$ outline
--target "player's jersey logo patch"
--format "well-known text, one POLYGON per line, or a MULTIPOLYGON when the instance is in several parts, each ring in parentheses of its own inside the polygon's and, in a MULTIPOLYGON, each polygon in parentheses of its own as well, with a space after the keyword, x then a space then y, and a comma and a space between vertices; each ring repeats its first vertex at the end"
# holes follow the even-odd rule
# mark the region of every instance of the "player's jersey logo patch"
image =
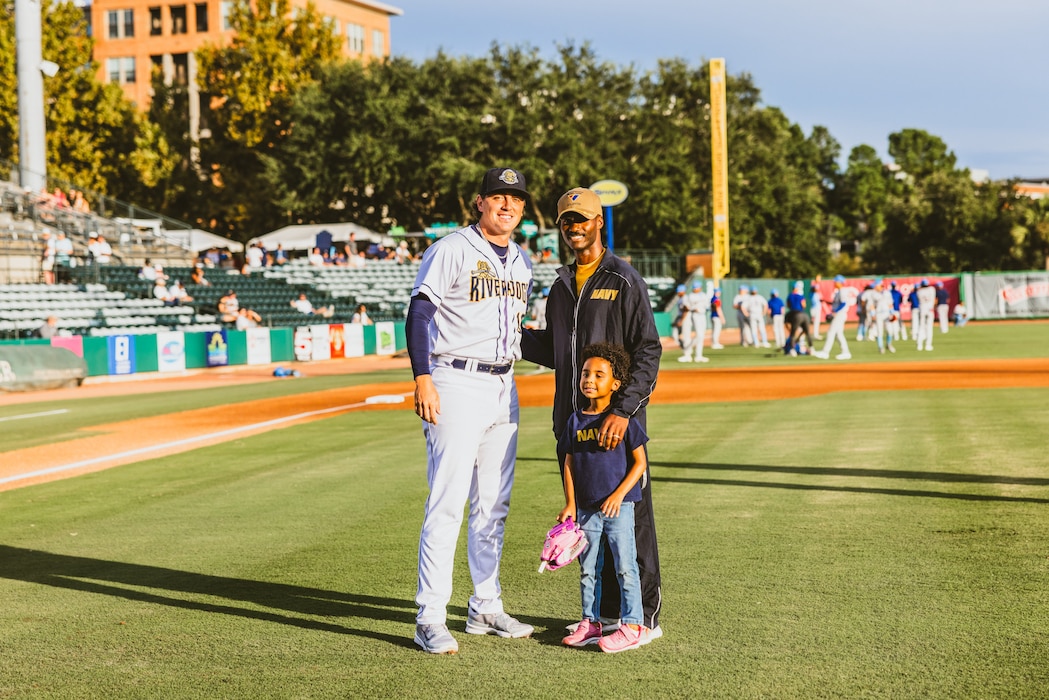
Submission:
POLYGON ((495 274, 489 262, 483 259, 477 261, 476 269, 470 271, 470 282, 469 301, 474 302, 480 301, 493 297, 514 297, 523 303, 527 303, 529 284, 510 280, 503 280, 495 274))

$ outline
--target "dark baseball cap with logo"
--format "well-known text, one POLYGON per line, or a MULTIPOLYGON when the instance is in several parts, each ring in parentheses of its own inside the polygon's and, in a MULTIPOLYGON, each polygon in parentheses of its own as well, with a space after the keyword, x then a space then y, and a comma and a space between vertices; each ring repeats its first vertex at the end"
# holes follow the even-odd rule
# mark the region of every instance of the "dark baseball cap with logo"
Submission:
POLYGON ((530 201, 530 196, 526 189, 526 183, 525 176, 519 171, 511 168, 497 167, 488 170, 482 180, 479 192, 482 197, 500 193, 508 193, 518 195, 530 201))

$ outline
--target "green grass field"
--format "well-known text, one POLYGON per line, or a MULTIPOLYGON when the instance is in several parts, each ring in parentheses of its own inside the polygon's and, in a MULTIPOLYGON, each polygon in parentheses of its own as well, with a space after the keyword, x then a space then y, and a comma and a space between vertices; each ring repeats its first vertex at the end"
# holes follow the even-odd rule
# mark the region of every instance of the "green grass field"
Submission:
MULTIPOLYGON (((532 640, 507 640, 462 634, 470 583, 461 539, 449 622, 461 646, 455 657, 428 657, 412 645, 417 541, 425 495, 425 453, 417 419, 408 410, 353 413, 172 456, 0 494, 0 698, 489 698, 613 694, 624 697, 839 698, 1044 698, 1049 696, 1049 484, 1044 445, 1049 429, 1049 389, 1014 389, 844 393, 770 402, 652 406, 649 417, 654 495, 664 580, 664 638, 633 653, 609 655, 560 647, 563 626, 580 615, 577 570, 537 573, 538 551, 562 502, 547 407, 523 410, 517 477, 502 566, 507 610, 538 628, 532 640)), ((68 436, 78 426, 284 392, 377 380, 363 375, 122 400, 33 404, 32 411, 69 408, 51 427, 31 421, 8 422, 1 452, 68 436)), ((937 340, 937 353, 901 352, 884 360, 1045 356, 1047 324, 968 326, 937 340)), ((791 361, 732 348, 723 360, 736 366, 791 361)), ((857 359, 883 360, 869 343, 852 350, 857 359)), ((26 412, 26 406, 0 406, 0 418, 26 412)), ((673 352, 663 366, 676 370, 673 352)))

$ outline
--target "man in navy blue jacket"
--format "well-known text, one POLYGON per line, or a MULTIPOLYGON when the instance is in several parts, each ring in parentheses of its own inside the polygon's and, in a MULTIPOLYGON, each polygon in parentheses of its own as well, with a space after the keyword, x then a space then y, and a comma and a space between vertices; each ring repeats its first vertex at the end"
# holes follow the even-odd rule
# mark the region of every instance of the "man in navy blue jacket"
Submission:
MULTIPOLYGON (((621 441, 630 417, 635 417, 647 431, 645 410, 655 386, 662 349, 645 281, 633 267, 604 248, 600 234, 604 223, 600 200, 592 190, 576 187, 559 198, 557 223, 565 242, 575 255, 575 263, 559 268, 547 301, 547 328, 543 331, 526 329, 522 338, 523 358, 555 369, 553 424, 555 437, 560 437, 572 412, 589 403, 579 390, 580 354, 584 345, 608 341, 624 346, 631 356, 630 383, 616 392, 611 411, 601 426, 598 437, 600 444, 610 450, 621 441)), ((644 621, 643 644, 660 637, 661 580, 648 470, 642 478, 642 499, 635 508, 635 534, 641 580, 644 621)), ((618 585, 611 556, 605 556, 601 608, 602 618, 619 618, 618 585)), ((564 455, 558 455, 563 469, 564 455)))

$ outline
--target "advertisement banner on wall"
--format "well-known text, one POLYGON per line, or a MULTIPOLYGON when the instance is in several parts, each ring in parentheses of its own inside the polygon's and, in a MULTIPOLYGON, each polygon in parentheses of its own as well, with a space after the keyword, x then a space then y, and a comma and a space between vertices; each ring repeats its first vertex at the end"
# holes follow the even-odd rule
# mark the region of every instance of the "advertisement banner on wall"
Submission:
POLYGON ((310 326, 312 342, 312 349, 311 360, 327 360, 331 358, 331 348, 329 330, 328 324, 310 326))
POLYGON ((391 355, 396 354, 396 343, 395 326, 393 322, 380 322, 375 324, 376 338, 376 354, 381 355, 391 355))
POLYGON ((343 324, 329 324, 330 350, 330 358, 337 359, 345 357, 345 351, 344 328, 343 324))
POLYGON ((186 358, 184 333, 180 331, 166 331, 157 333, 156 337, 157 343, 158 365, 158 372, 175 372, 186 371, 186 358))
POLYGON ((229 350, 226 330, 222 329, 208 332, 204 334, 204 338, 206 345, 206 366, 210 367, 229 366, 229 350))
POLYGON ((247 352, 247 364, 251 365, 266 364, 271 362, 270 332, 268 328, 251 328, 246 330, 247 352))
POLYGON ((294 349, 295 359, 302 362, 309 361, 312 356, 312 338, 310 328, 300 326, 295 329, 294 336, 294 349))
POLYGON ((996 275, 974 275, 974 319, 989 319, 1027 318, 1049 316, 1049 273, 1015 273, 996 275))
POLYGON ((80 358, 84 358, 83 343, 83 336, 56 336, 50 339, 52 347, 59 347, 68 350, 80 358))
POLYGON ((345 357, 361 357, 365 355, 364 344, 364 326, 361 324, 344 324, 345 357))
POLYGON ((135 357, 134 344, 130 335, 107 336, 108 375, 126 375, 135 373, 135 357))

